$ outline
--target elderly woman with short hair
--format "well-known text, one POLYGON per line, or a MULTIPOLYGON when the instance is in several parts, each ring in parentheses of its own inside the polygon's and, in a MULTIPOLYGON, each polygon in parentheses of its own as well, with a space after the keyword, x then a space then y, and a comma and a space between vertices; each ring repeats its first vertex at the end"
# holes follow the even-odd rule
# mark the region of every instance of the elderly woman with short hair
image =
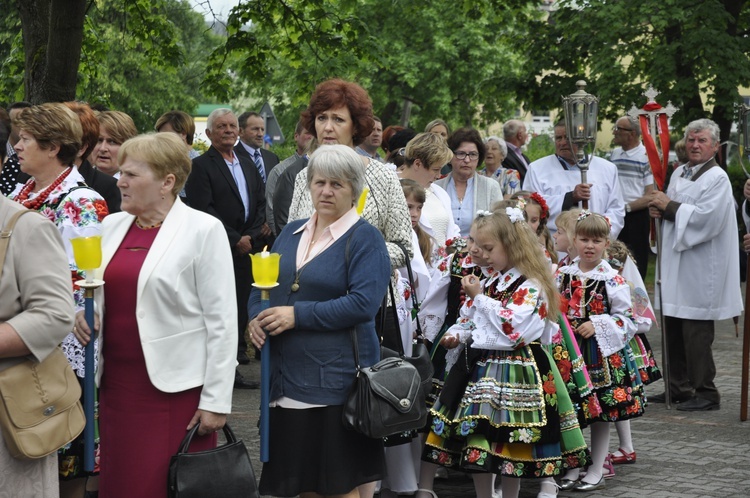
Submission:
MULTIPOLYGON (((117 183, 122 193, 122 212, 109 216, 103 224, 102 267, 97 273, 107 282, 95 295, 98 313, 102 315, 100 329, 102 345, 100 367, 97 377, 100 385, 101 436, 107 445, 101 456, 100 494, 109 498, 140 496, 167 497, 166 480, 170 458, 177 450, 188 429, 201 424, 191 446, 194 451, 216 447, 216 431, 222 428, 231 409, 236 353, 237 314, 231 256, 226 231, 217 218, 185 206, 177 197, 192 167, 182 140, 173 132, 138 136, 125 142, 119 150, 121 176, 117 183)), ((82 342, 87 342, 91 335, 82 312, 75 319, 82 342)))
POLYGON ((490 178, 493 178, 497 180, 501 188, 504 199, 508 199, 513 194, 521 190, 521 186, 520 173, 515 170, 504 168, 501 163, 507 158, 508 151, 507 144, 504 139, 496 136, 490 136, 485 139, 485 169, 478 173, 490 178))
POLYGON ((350 145, 323 145, 310 156, 306 177, 314 209, 311 218, 289 222, 279 235, 273 247, 274 252, 281 253, 279 286, 270 291, 271 308, 260 312, 260 293, 254 288, 249 304, 251 341, 258 349, 269 339, 271 351, 270 459, 263 467, 260 485, 260 494, 278 496, 326 496, 359 497, 358 487, 381 479, 384 472, 383 442, 345 429, 341 422, 343 405, 356 378, 356 370, 351 333, 357 333, 360 366, 371 366, 379 360, 379 344, 374 321, 380 301, 388 286, 391 265, 381 233, 357 214, 355 206, 366 183, 362 159, 350 145))
MULTIPOLYGON (((32 177, 24 183, 17 185, 10 197, 28 209, 37 210, 53 222, 62 236, 68 259, 68 265, 76 280, 85 276, 77 268, 70 239, 77 237, 101 234, 101 221, 108 213, 106 202, 99 194, 86 185, 83 178, 73 164, 82 146, 82 128, 78 116, 64 104, 50 103, 22 109, 13 121, 19 132, 19 140, 15 147, 22 171, 32 177)), ((63 492, 85 484, 82 478, 89 474, 82 470, 83 436, 79 435, 71 444, 60 450, 60 479, 73 482, 63 484, 63 492)), ((85 374, 83 346, 72 332, 62 341, 62 348, 77 376, 82 379, 85 374)), ((69 289, 78 308, 82 310, 84 303, 83 289, 73 287, 71 282, 69 289)))

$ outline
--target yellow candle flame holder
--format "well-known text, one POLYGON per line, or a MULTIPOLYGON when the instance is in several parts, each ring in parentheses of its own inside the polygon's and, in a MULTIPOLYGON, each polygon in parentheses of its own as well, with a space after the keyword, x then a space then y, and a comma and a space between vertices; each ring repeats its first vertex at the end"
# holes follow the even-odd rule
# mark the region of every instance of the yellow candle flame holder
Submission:
POLYGON ((263 289, 269 289, 278 286, 279 266, 281 254, 268 252, 265 247, 262 252, 250 255, 252 263, 252 273, 254 281, 253 286, 263 289))
POLYGON ((75 282, 79 287, 90 288, 95 288, 104 284, 103 280, 94 279, 94 270, 100 267, 102 261, 101 238, 100 234, 94 236, 71 238, 71 243, 76 264, 79 269, 84 271, 87 279, 75 282))

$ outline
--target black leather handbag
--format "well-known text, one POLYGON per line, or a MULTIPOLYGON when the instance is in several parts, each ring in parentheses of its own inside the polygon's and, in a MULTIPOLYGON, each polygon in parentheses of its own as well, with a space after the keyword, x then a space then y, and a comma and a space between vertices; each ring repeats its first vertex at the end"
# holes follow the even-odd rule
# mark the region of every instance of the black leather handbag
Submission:
POLYGON ((428 414, 421 386, 421 379, 418 371, 412 364, 399 357, 386 358, 371 367, 360 367, 357 342, 356 330, 352 329, 351 333, 357 369, 357 377, 342 412, 342 422, 346 428, 354 430, 372 438, 381 438, 402 432, 419 429, 425 426, 428 414))
POLYGON ((177 454, 171 457, 168 478, 168 497, 173 498, 259 498, 255 476, 248 453, 243 442, 237 439, 227 423, 223 429, 227 441, 225 445, 206 451, 188 453, 189 444, 199 428, 198 424, 188 431, 179 448, 177 454))

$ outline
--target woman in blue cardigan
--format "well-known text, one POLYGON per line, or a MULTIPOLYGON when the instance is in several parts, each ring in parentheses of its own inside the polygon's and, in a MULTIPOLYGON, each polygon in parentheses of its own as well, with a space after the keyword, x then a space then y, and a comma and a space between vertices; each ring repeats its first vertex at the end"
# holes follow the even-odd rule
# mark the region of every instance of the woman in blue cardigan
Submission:
POLYGON ((270 334, 271 364, 270 459, 264 464, 260 485, 260 494, 278 496, 359 496, 357 486, 381 479, 384 469, 383 441, 345 430, 341 421, 342 407, 354 382, 356 373, 351 330, 356 329, 361 367, 375 364, 380 356, 374 318, 388 285, 390 270, 388 253, 381 233, 358 215, 355 206, 365 184, 362 160, 351 148, 343 145, 324 145, 311 155, 307 173, 307 182, 316 212, 308 219, 289 223, 276 240, 272 250, 281 254, 279 285, 271 291, 271 308, 260 312, 260 292, 254 289, 249 304, 251 341, 259 349, 266 340, 265 331, 270 334))

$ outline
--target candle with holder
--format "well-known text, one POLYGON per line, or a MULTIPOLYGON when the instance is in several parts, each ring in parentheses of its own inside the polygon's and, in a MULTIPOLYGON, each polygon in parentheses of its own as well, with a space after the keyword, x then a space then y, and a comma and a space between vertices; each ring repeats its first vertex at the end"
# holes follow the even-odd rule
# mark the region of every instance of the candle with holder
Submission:
MULTIPOLYGON (((259 289, 261 293, 261 311, 270 308, 270 290, 278 285, 279 265, 281 255, 277 253, 269 253, 266 246, 261 253, 250 255, 252 263, 253 286, 259 289)), ((269 462, 270 444, 269 440, 270 428, 269 424, 270 382, 270 348, 269 337, 268 334, 261 350, 261 399, 260 432, 261 439, 260 462, 269 462)))
POLYGON ((92 333, 91 339, 85 348, 84 404, 84 411, 86 419, 86 425, 84 431, 84 470, 90 472, 94 470, 95 464, 94 446, 95 430, 95 361, 94 338, 93 334, 94 328, 94 306, 93 299, 95 290, 104 284, 104 280, 94 279, 94 271, 101 266, 102 255, 101 246, 101 236, 81 237, 70 239, 77 267, 85 272, 86 278, 75 282, 75 285, 83 289, 85 293, 85 316, 87 324, 92 333))

